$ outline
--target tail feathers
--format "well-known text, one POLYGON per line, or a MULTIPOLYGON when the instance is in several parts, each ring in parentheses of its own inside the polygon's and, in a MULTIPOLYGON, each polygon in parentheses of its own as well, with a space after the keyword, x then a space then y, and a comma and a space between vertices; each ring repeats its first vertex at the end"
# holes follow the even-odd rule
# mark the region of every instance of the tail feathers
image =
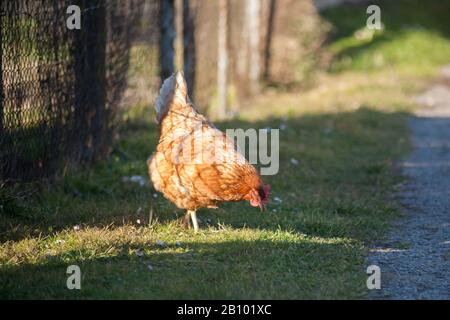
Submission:
POLYGON ((189 101, 187 90, 187 85, 184 76, 182 72, 178 71, 164 81, 161 87, 159 97, 157 98, 155 107, 157 114, 157 118, 159 124, 169 110, 173 104, 179 104, 186 105, 189 101))

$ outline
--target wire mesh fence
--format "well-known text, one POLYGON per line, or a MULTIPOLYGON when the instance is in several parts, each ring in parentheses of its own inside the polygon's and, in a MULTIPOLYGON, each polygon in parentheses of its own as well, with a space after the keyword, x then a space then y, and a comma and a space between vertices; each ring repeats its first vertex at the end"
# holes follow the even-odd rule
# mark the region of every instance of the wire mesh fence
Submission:
POLYGON ((303 80, 321 58, 320 49, 327 27, 320 18, 312 0, 222 0, 218 1, 200 0, 1 0, 0 8, 0 180, 27 180, 51 177, 67 166, 91 162, 109 153, 115 133, 119 111, 123 106, 151 105, 158 94, 161 78, 177 69, 184 69, 191 95, 199 108, 212 114, 217 110, 227 109, 228 115, 237 113, 245 100, 260 93, 261 85, 289 85, 303 80), (70 30, 67 26, 67 8, 76 4, 81 10, 81 30, 70 30), (229 103, 224 108, 218 107, 224 99, 229 103), (217 67, 224 64, 224 56, 227 61, 223 72, 217 67))
MULTIPOLYGON (((0 180, 26 180, 52 176, 62 168, 70 164, 87 163, 107 153, 115 125, 115 116, 127 86, 127 79, 132 45, 146 29, 142 22, 144 9, 156 1, 132 0, 78 0, 74 1, 30 0, 2 0, 0 19, 0 84, 0 180), (81 30, 69 30, 65 24, 68 17, 67 8, 71 5, 77 5, 82 9, 81 30)), ((151 8, 155 12, 156 5, 151 8)))

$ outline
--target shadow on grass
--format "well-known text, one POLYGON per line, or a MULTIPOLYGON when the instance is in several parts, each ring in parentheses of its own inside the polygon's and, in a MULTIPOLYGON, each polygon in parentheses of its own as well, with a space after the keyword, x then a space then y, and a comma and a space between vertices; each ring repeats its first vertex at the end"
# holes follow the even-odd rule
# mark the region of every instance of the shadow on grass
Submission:
POLYGON ((271 201, 267 212, 262 213, 245 203, 226 203, 217 210, 204 209, 199 211, 203 232, 197 235, 178 229, 169 223, 182 213, 160 195, 156 199, 150 186, 143 187, 121 181, 123 176, 146 175, 145 161, 157 143, 157 129, 147 121, 139 119, 123 127, 120 140, 109 158, 90 169, 71 173, 57 184, 29 199, 23 199, 13 207, 20 216, 2 214, 0 225, 3 254, 23 262, 4 264, 0 273, 0 298, 149 298, 153 299, 244 298, 283 298, 287 299, 314 298, 358 298, 364 295, 366 274, 362 267, 365 242, 380 238, 390 218, 398 213, 397 207, 386 199, 400 178, 393 168, 393 162, 408 150, 405 113, 385 113, 366 107, 350 112, 269 119, 257 122, 234 120, 216 124, 221 128, 283 128, 280 133, 280 170, 277 175, 263 178, 272 186, 272 199, 278 197, 280 201, 271 201), (82 272, 82 291, 71 291, 66 288, 66 267, 72 264, 80 265, 82 272), (109 225, 104 239, 88 230, 78 233, 71 230, 75 224, 96 229, 109 225), (135 224, 138 218, 144 224, 148 223, 148 210, 153 206, 158 222, 154 230, 135 224), (123 224, 134 224, 139 231, 125 239, 120 236, 123 224), (13 252, 16 241, 31 238, 30 247, 13 252), (155 237, 164 239, 168 246, 161 248, 155 245, 155 237), (60 237, 67 242, 60 247, 54 243, 60 237), (142 249, 145 255, 138 257, 134 252, 142 249), (174 243, 181 236, 181 247, 174 243), (39 237, 38 244, 32 242, 39 237))
POLYGON ((180 248, 155 249, 149 246, 145 256, 137 257, 129 251, 138 248, 119 243, 113 245, 117 255, 104 258, 99 257, 79 259, 79 255, 88 256, 84 249, 66 252, 61 255, 53 256, 37 264, 23 264, 17 267, 5 267, 0 274, 0 299, 70 299, 74 298, 119 299, 247 299, 357 298, 364 292, 365 280, 365 273, 359 266, 360 253, 347 243, 320 243, 306 239, 297 241, 281 241, 265 240, 249 241, 235 240, 218 243, 196 242, 186 243, 180 248), (67 277, 66 270, 68 265, 78 264, 82 272, 81 290, 68 290, 66 286, 67 277))
MULTIPOLYGON (((246 227, 274 230, 293 230, 297 232, 327 237, 346 237, 364 240, 377 234, 387 217, 395 213, 395 208, 384 201, 385 196, 399 179, 392 171, 392 162, 403 154, 407 146, 404 113, 385 113, 366 108, 362 108, 353 112, 307 116, 283 119, 275 118, 257 122, 237 120, 218 123, 219 128, 286 128, 280 132, 280 171, 276 176, 263 177, 272 187, 272 199, 267 212, 261 213, 245 203, 224 203, 219 210, 203 209, 199 213, 203 228, 207 224, 218 228, 220 224, 236 228, 246 227), (273 201, 276 196, 279 200, 273 201)), ((144 121, 138 120, 123 128, 120 140, 111 156, 90 169, 72 173, 55 185, 41 191, 39 195, 4 204, 0 226, 0 241, 16 241, 29 237, 53 235, 62 230, 70 230, 76 225, 97 227, 111 225, 135 224, 139 218, 142 226, 149 222, 149 212, 152 207, 155 216, 161 225, 183 214, 159 194, 156 198, 152 187, 123 182, 123 176, 138 175, 147 176, 146 160, 155 147, 157 136, 156 128, 144 121)))

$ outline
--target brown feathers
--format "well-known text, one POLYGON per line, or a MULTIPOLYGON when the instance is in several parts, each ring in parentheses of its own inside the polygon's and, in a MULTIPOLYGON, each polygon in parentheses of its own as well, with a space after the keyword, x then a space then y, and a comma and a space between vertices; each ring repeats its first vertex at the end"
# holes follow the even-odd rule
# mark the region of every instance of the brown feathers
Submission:
POLYGON ((156 103, 157 119, 160 126, 160 139, 156 150, 148 161, 149 173, 155 189, 163 193, 165 197, 174 203, 180 208, 194 210, 204 207, 215 207, 219 202, 228 201, 252 200, 252 193, 257 195, 263 184, 256 170, 241 154, 237 152, 234 144, 225 134, 214 127, 203 115, 199 114, 190 101, 187 92, 185 80, 181 73, 177 73, 166 80, 161 88, 160 95, 156 103))

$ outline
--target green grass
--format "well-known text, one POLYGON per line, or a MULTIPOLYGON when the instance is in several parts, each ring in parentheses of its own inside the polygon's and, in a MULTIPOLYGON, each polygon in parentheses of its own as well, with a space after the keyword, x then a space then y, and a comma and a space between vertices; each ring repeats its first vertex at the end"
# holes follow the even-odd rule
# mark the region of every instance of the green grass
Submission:
POLYGON ((368 72, 372 72, 390 68, 398 72, 406 73, 414 76, 421 75, 428 75, 435 72, 436 67, 448 62, 450 58, 450 25, 448 17, 450 10, 450 0, 433 0, 425 2, 417 0, 397 0, 395 1, 374 1, 370 4, 376 4, 380 7, 383 30, 377 31, 365 28, 368 16, 364 7, 353 5, 345 6, 324 12, 323 17, 336 27, 330 48, 337 56, 332 65, 331 70, 337 72, 348 70, 356 70, 368 72))
MULTIPOLYGON (((289 298, 356 298, 364 294, 365 274, 362 267, 365 241, 379 237, 388 219, 396 213, 395 207, 385 202, 384 195, 399 178, 391 173, 391 162, 407 145, 402 139, 406 130, 400 113, 389 114, 364 108, 354 112, 288 118, 285 122, 287 127, 281 134, 281 167, 279 175, 265 178, 272 185, 273 195, 282 199, 282 204, 272 203, 264 214, 244 203, 226 204, 219 210, 201 210, 199 216, 203 223, 199 235, 182 229, 173 221, 182 213, 160 196, 153 198, 151 188, 122 182, 121 177, 129 175, 146 175, 145 160, 156 144, 156 132, 150 121, 134 120, 124 128, 120 142, 111 157, 90 170, 70 174, 58 185, 41 191, 40 197, 31 199, 25 206, 15 208, 20 218, 10 217, 2 222, 3 231, 0 258, 2 265, 0 295, 5 298, 57 298, 289 298), (83 273, 83 290, 75 292, 65 289, 66 266, 78 263, 83 273), (148 213, 151 205, 159 222, 148 226, 148 213), (162 248, 155 244, 158 239, 164 241, 168 247, 162 248), (135 256, 136 249, 143 249, 145 257, 135 256), (298 159, 300 163, 297 167, 290 162, 291 157, 298 159), (81 231, 73 231, 73 225, 82 225, 81 231), (181 247, 176 247, 176 241, 181 241, 181 247)), ((238 120, 219 124, 223 127, 277 127, 283 119, 268 119, 257 123, 238 120)))
MULTIPOLYGON (((389 58, 389 62, 371 70, 364 56, 373 56, 380 51, 388 58, 392 50, 400 52, 409 47, 410 41, 401 41, 385 39, 380 46, 352 43, 353 32, 361 27, 360 16, 349 13, 347 19, 336 19, 344 13, 338 8, 323 13, 338 29, 329 44, 336 66, 347 56, 352 56, 352 64, 332 68, 330 73, 318 77, 316 86, 301 92, 268 92, 246 105, 238 119, 217 123, 220 128, 285 128, 280 135, 280 173, 264 179, 272 186, 272 199, 278 196, 283 202, 272 201, 264 214, 245 203, 226 203, 216 210, 200 209, 201 230, 198 234, 181 228, 175 219, 183 214, 148 185, 144 186, 122 181, 123 176, 140 175, 146 177, 145 160, 155 148, 157 134, 150 106, 132 108, 125 113, 119 139, 110 157, 91 168, 69 172, 53 186, 35 185, 0 188, 0 298, 188 298, 285 298, 289 299, 310 298, 363 298, 367 292, 365 256, 371 243, 383 237, 392 218, 399 216, 398 204, 390 200, 396 184, 403 180, 392 164, 409 150, 406 116, 415 108, 409 97, 425 87, 439 63, 450 62, 447 52, 433 52, 436 58, 417 69, 414 59, 399 63, 389 58), (66 287, 66 267, 72 264, 80 265, 82 273, 82 290, 69 291, 66 287), (153 207, 153 219, 149 222, 149 212, 153 207), (164 241, 164 246, 158 246, 157 240, 164 241), (291 163, 292 158, 298 160, 298 165, 291 163), (347 49, 361 47, 357 51, 347 49)), ((448 37, 429 24, 422 29, 413 29, 408 37, 419 39, 417 52, 428 50, 432 42, 444 47, 449 43, 448 37), (429 31, 437 37, 422 36, 429 31)), ((385 17, 405 7, 405 2, 401 1, 382 12, 385 17)), ((365 15, 365 8, 350 6, 344 10, 362 11, 365 15)), ((443 9, 436 4, 429 7, 430 11, 443 9)), ((397 18, 400 25, 403 18, 401 14, 397 18)))

